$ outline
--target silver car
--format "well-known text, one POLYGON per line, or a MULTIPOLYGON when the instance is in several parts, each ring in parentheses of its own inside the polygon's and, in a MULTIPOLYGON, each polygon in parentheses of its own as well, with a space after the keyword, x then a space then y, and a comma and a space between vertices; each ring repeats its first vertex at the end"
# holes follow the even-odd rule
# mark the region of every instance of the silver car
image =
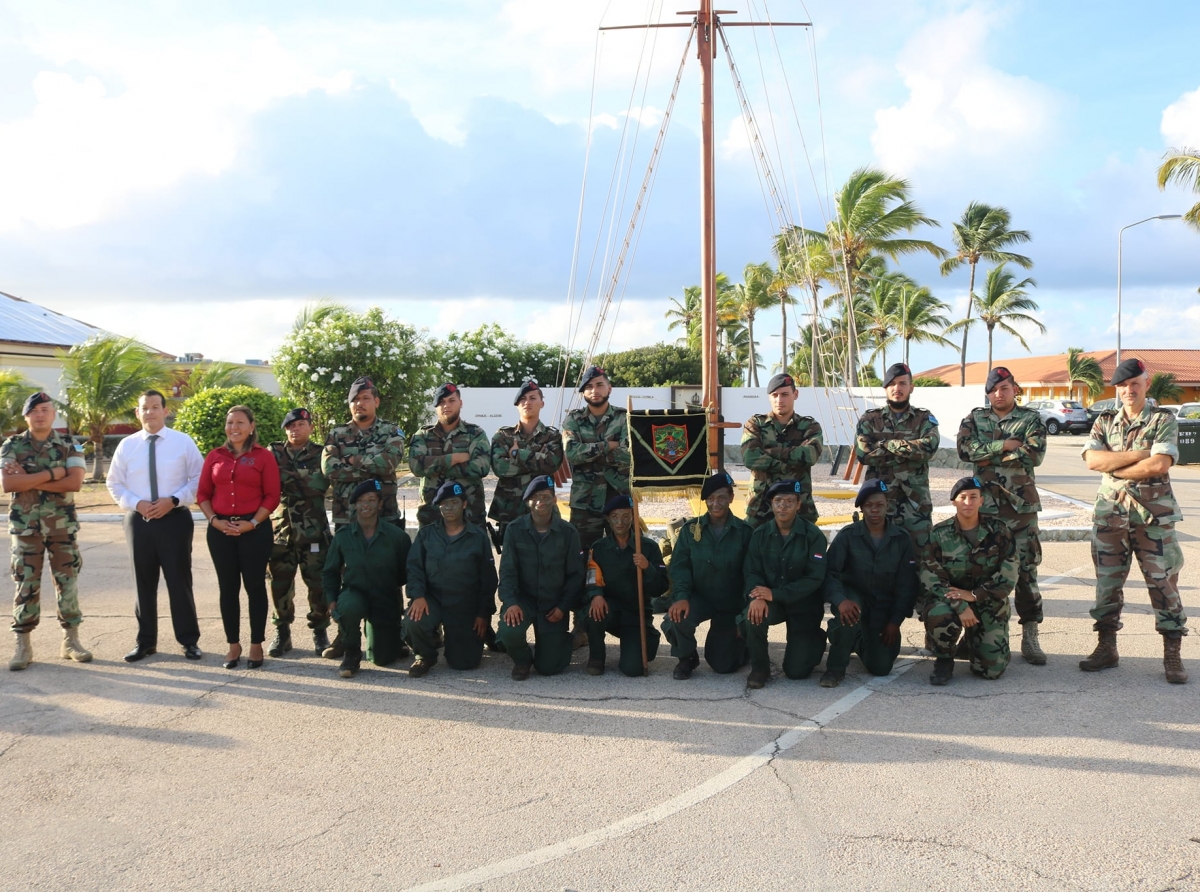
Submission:
POLYGON ((1049 434, 1054 435, 1064 430, 1077 434, 1090 430, 1091 426, 1087 410, 1077 401, 1065 399, 1035 400, 1027 406, 1037 410, 1045 423, 1049 434))

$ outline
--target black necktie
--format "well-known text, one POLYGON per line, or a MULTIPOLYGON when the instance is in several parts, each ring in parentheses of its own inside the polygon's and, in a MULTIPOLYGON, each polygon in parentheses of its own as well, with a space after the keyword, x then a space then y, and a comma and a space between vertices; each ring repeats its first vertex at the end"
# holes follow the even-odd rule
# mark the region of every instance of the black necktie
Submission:
POLYGON ((150 502, 158 501, 158 486, 156 462, 156 442, 159 438, 159 435, 153 434, 148 436, 149 444, 149 470, 150 502))

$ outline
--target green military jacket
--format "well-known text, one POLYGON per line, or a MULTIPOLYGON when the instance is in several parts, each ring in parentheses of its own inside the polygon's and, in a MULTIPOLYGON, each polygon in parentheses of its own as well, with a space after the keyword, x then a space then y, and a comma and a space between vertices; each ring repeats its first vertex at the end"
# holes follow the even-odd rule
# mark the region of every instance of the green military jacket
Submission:
MULTIPOLYGON (((1178 462, 1178 422, 1175 415, 1164 409, 1151 407, 1148 402, 1139 415, 1132 419, 1126 419, 1122 408, 1105 411, 1098 416, 1082 451, 1149 451, 1151 455, 1164 454, 1178 462)), ((1112 512, 1118 503, 1128 511, 1131 520, 1143 524, 1162 524, 1180 522, 1183 518, 1173 492, 1168 475, 1139 481, 1121 479, 1104 472, 1095 503, 1096 518, 1112 512)))
MULTIPOLYGON (((9 519, 11 535, 19 536, 30 535, 76 534, 79 530, 73 492, 55 493, 34 489, 11 495, 9 519)), ((36 473, 56 467, 87 469, 81 448, 71 440, 52 430, 46 440, 37 442, 27 430, 6 439, 0 447, 0 466, 12 462, 19 464, 25 473, 36 473)))
MULTIPOLYGON (((623 548, 609 532, 595 543, 591 551, 587 571, 585 604, 598 595, 603 596, 609 604, 635 616, 638 609, 637 569, 633 562, 634 548, 631 535, 623 548)), ((650 599, 664 594, 668 587, 668 578, 659 546, 653 539, 642 535, 640 548, 650 565, 642 573, 644 612, 647 619, 652 616, 650 599)))
POLYGON ((325 508, 325 495, 329 487, 328 479, 321 469, 323 446, 311 440, 299 449, 293 449, 285 442, 271 443, 269 448, 279 468, 281 483, 281 502, 271 515, 276 545, 305 545, 328 542, 330 537, 329 524, 325 508))
POLYGON ((860 519, 839 530, 828 549, 825 597, 835 612, 840 604, 849 598, 870 612, 870 629, 879 631, 890 622, 899 625, 912 613, 918 592, 917 563, 911 536, 904 528, 890 522, 885 526, 884 537, 877 550, 865 522, 860 519))
POLYGON ((758 414, 745 421, 742 439, 743 463, 751 472, 752 478, 746 519, 753 527, 761 524, 772 512, 764 497, 765 492, 774 482, 794 478, 802 483, 800 517, 814 523, 819 516, 812 496, 811 468, 819 461, 823 451, 823 435, 820 423, 811 417, 795 414, 784 424, 770 414, 758 414))
POLYGON ((504 525, 528 512, 528 507, 523 498, 525 490, 534 477, 555 474, 562 465, 564 454, 562 434, 558 429, 539 422, 532 436, 524 437, 519 424, 500 428, 492 438, 490 451, 491 467, 498 480, 487 516, 501 524, 501 535, 504 525))
POLYGON ((527 613, 544 614, 557 607, 567 614, 578 606, 583 596, 585 565, 579 534, 575 527, 557 516, 552 519, 549 530, 543 536, 535 530, 530 515, 526 514, 508 525, 504 536, 499 575, 499 592, 502 613, 512 606, 519 606, 527 613))
POLYGON ((358 484, 370 479, 377 479, 382 485, 379 517, 381 521, 390 521, 399 518, 397 495, 396 469, 403 460, 405 452, 405 436, 403 431, 393 423, 378 418, 365 432, 353 423, 334 427, 327 437, 321 462, 321 471, 326 475, 332 487, 332 514, 335 525, 346 524, 353 518, 349 498, 358 484))
POLYGON ((1041 507, 1033 470, 1044 460, 1047 446, 1047 430, 1038 410, 1016 405, 1007 417, 1000 419, 990 407, 976 408, 962 420, 957 438, 957 451, 961 460, 974 464, 975 475, 984 483, 981 514, 1036 514, 1041 507), (1009 438, 1021 439, 1024 445, 1012 453, 1004 453, 1003 441, 1009 438))
POLYGON ((569 412, 564 423, 563 432, 566 459, 572 470, 570 505, 571 509, 600 514, 608 497, 609 490, 619 494, 628 494, 631 459, 628 445, 627 414, 625 409, 615 407, 610 404, 605 413, 594 417, 587 406, 569 412), (607 442, 614 439, 620 444, 617 449, 609 451, 607 442))
POLYGON ((439 487, 447 481, 458 482, 464 490, 466 522, 481 525, 485 523, 485 500, 482 480, 491 471, 489 443, 485 432, 478 425, 460 420, 449 434, 444 433, 439 423, 424 426, 414 433, 409 444, 409 468, 415 476, 423 478, 418 520, 422 526, 441 520, 431 503, 439 487), (467 453, 470 457, 466 463, 452 464, 452 453, 467 453))
POLYGON ((784 606, 795 604, 815 596, 819 598, 826 573, 826 560, 827 542, 824 534, 815 525, 797 516, 790 535, 782 537, 775 522, 765 523, 755 529, 750 539, 744 571, 744 595, 761 585, 771 589, 773 600, 784 606))
POLYGON ((1017 583, 1018 559, 1012 535, 1004 520, 981 514, 974 541, 971 535, 960 530, 956 516, 942 521, 932 527, 929 544, 919 558, 919 579, 924 590, 934 598, 950 603, 960 615, 970 603, 963 601, 950 602, 946 595, 950 587, 970 590, 980 601, 991 599, 1004 602, 1017 583))
POLYGON ((889 501, 896 501, 903 496, 917 505, 921 514, 929 516, 932 510, 928 476, 929 463, 939 447, 940 439, 937 420, 928 410, 910 407, 898 413, 886 406, 866 411, 858 422, 855 441, 855 455, 866 468, 866 479, 881 479, 887 484, 889 501))
POLYGON ((326 601, 333 604, 343 591, 353 591, 370 599, 372 606, 372 621, 399 621, 403 612, 403 588, 406 582, 407 562, 412 543, 406 531, 390 523, 380 521, 375 536, 368 543, 357 522, 338 527, 330 546, 323 572, 323 584, 326 601))
POLYGON ((748 523, 732 515, 728 516, 723 536, 718 540, 711 530, 709 516, 706 512, 702 517, 685 522, 675 541, 668 570, 672 586, 672 601, 682 601, 700 598, 717 613, 738 614, 745 606, 744 567, 752 531, 748 523))
POLYGON ((494 615, 497 575, 490 538, 482 527, 467 523, 464 531, 452 541, 448 538, 443 523, 439 521, 420 528, 407 558, 407 592, 410 604, 418 598, 425 598, 440 604, 443 609, 485 618, 494 615))

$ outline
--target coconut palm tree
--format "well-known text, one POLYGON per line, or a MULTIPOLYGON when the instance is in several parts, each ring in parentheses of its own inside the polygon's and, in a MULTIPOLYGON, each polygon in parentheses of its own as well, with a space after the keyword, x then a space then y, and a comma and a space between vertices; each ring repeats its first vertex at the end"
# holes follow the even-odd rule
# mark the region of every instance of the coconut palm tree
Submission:
POLYGON ((323 297, 305 305, 294 319, 292 329, 293 333, 301 331, 310 323, 320 324, 327 319, 343 316, 351 312, 351 308, 346 304, 329 297, 323 297))
POLYGON ((255 386, 248 371, 239 365, 222 361, 206 361, 195 366, 178 384, 181 398, 185 398, 206 389, 239 386, 255 386))
POLYGON ((36 386, 28 382, 20 372, 14 369, 0 369, 0 435, 6 436, 21 427, 22 419, 21 410, 25 399, 35 390, 36 386))
POLYGON ((685 346, 694 347, 699 338, 700 331, 699 324, 701 317, 701 286, 686 286, 683 290, 683 299, 671 298, 671 306, 663 316, 670 320, 668 331, 682 329, 682 335, 677 342, 685 346))
POLYGON ((1030 258, 1005 250, 1010 246, 1029 242, 1032 238, 1027 231, 1010 229, 1011 213, 1004 207, 995 207, 978 202, 970 202, 959 221, 953 224, 951 234, 956 252, 941 263, 940 272, 945 277, 966 263, 970 271, 967 312, 959 329, 963 332, 960 359, 960 386, 965 385, 966 354, 971 314, 974 304, 974 287, 977 264, 982 260, 997 264, 1013 263, 1025 269, 1032 268, 1033 262, 1030 258))
POLYGON ((1083 385, 1093 399, 1103 392, 1105 385, 1103 373, 1099 364, 1095 358, 1086 356, 1081 348, 1072 347, 1067 350, 1066 366, 1070 391, 1072 398, 1074 394, 1074 388, 1076 383, 1083 385))
POLYGON ((759 387, 758 368, 762 365, 757 350, 757 343, 754 338, 754 325, 758 312, 770 308, 775 303, 769 288, 776 277, 775 271, 769 263, 749 264, 744 269, 744 282, 733 287, 725 296, 725 312, 745 325, 749 349, 747 385, 759 387))
MULTIPOLYGON (((1160 190, 1164 190, 1168 184, 1175 183, 1189 189, 1196 194, 1200 194, 1200 151, 1187 147, 1179 149, 1171 149, 1164 155, 1164 160, 1157 173, 1157 180, 1160 190)), ((1196 202, 1184 215, 1184 219, 1194 228, 1200 229, 1200 202, 1196 202)))
MULTIPOLYGON (((811 319, 818 319, 820 303, 819 293, 825 282, 836 281, 837 271, 835 262, 826 241, 810 238, 803 229, 797 226, 786 227, 776 236, 773 248, 781 269, 786 269, 789 277, 794 279, 794 284, 804 287, 809 293, 811 300, 811 319)), ((820 326, 811 324, 804 327, 809 338, 819 338, 820 326)), ((805 343, 812 357, 818 358, 818 344, 816 340, 810 340, 805 343)))
POLYGON ((1146 395, 1161 403, 1172 403, 1181 399, 1183 395, 1183 389, 1176 382, 1176 376, 1172 373, 1153 373, 1146 395))
POLYGON ((947 347, 953 346, 951 342, 939 333, 945 330, 950 324, 949 319, 944 313, 950 309, 948 305, 934 296, 927 286, 915 286, 902 289, 901 300, 897 330, 903 341, 903 353, 902 362, 908 365, 910 344, 914 342, 936 344, 947 347))
POLYGON ((876 358, 881 358, 881 367, 887 370, 887 349, 900 338, 901 311, 905 292, 916 287, 914 282, 905 274, 896 271, 887 273, 871 282, 866 291, 864 303, 865 313, 861 329, 865 343, 873 349, 868 361, 873 363, 876 358))
POLYGON ((989 270, 982 294, 973 296, 973 302, 978 313, 978 319, 966 318, 948 327, 947 332, 967 330, 978 321, 983 322, 988 331, 988 372, 992 366, 994 330, 998 329, 1015 337, 1028 353, 1030 348, 1020 333, 1014 328, 1014 324, 1031 324, 1044 334, 1047 330, 1041 322, 1024 311, 1035 311, 1039 309, 1038 304, 1025 292, 1025 287, 1036 287, 1036 283, 1031 277, 1015 282, 1015 275, 1006 271, 1006 264, 1001 264, 989 270))

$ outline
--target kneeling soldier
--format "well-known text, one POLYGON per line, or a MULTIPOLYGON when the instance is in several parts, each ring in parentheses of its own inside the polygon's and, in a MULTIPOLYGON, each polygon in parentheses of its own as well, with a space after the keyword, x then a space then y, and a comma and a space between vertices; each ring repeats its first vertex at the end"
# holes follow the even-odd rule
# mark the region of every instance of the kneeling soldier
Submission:
POLYGON ((332 541, 323 574, 323 587, 330 604, 332 617, 338 621, 344 653, 339 669, 340 677, 349 678, 359 671, 362 655, 360 623, 367 621, 367 659, 379 666, 388 665, 410 653, 402 638, 403 588, 406 578, 406 563, 411 544, 408 534, 398 526, 379 520, 382 484, 372 479, 359 483, 348 500, 356 519, 339 527, 332 541))
POLYGON ((929 683, 936 685, 947 685, 953 673, 953 653, 961 632, 970 656, 971 672, 981 677, 995 680, 1003 674, 1010 660, 1009 633, 1010 607, 1008 597, 1017 582, 1018 556, 1012 533, 1001 518, 981 515, 982 483, 977 477, 964 477, 955 483, 950 494, 957 515, 935 525, 920 561, 920 581, 931 601, 923 617, 936 659, 929 683))
POLYGON ((829 652, 820 682, 821 687, 836 687, 845 676, 851 653, 857 652, 868 672, 878 677, 889 674, 900 651, 900 624, 911 614, 918 592, 915 556, 911 534, 889 518, 888 485, 880 478, 863 482, 855 499, 855 508, 861 509, 863 517, 840 530, 828 549, 825 594, 834 614, 828 623, 829 652))
POLYGON ((787 642, 783 664, 784 674, 791 679, 806 679, 823 657, 826 637, 821 625, 824 614, 824 602, 821 591, 825 575, 826 540, 824 534, 812 523, 798 516, 801 506, 802 485, 797 480, 783 480, 772 485, 763 496, 772 514, 771 521, 758 527, 751 537, 744 572, 744 585, 749 603, 740 620, 750 653, 751 672, 747 680, 747 688, 761 689, 770 677, 768 642, 769 626, 786 622, 787 642))
POLYGON ((409 670, 410 677, 423 677, 437 661, 436 633, 439 626, 443 627, 445 659, 452 669, 476 669, 481 661, 485 637, 495 612, 496 570, 489 536, 483 527, 464 522, 464 487, 459 483, 447 480, 440 488, 430 503, 440 514, 440 520, 420 528, 407 561, 408 615, 404 623, 405 633, 417 656, 409 670))
POLYGON ((730 512, 733 495, 733 480, 726 472, 719 472, 705 480, 701 493, 708 510, 702 517, 686 522, 675 541, 669 566, 672 602, 661 628, 672 647, 672 656, 679 658, 672 677, 680 680, 689 679, 700 661, 697 650, 696 628, 707 620, 710 624, 705 643, 705 659, 713 670, 720 674, 732 673, 746 663, 746 644, 738 628, 737 617, 744 607, 744 566, 752 530, 748 524, 730 512))
POLYGON ((502 616, 497 636, 514 662, 512 677, 516 680, 527 680, 532 666, 541 675, 559 674, 569 665, 573 648, 568 625, 571 612, 583 598, 584 562, 578 531, 558 515, 552 477, 544 476, 534 479, 523 493, 530 512, 507 525, 503 543, 499 579, 502 616), (527 641, 527 630, 533 625, 535 642, 532 652, 527 641))

